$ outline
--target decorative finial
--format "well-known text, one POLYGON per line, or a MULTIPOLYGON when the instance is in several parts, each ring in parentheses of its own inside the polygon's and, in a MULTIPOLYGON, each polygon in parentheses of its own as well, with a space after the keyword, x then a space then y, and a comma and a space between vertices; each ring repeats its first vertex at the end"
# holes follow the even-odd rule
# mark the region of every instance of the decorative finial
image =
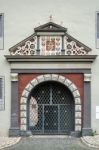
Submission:
POLYGON ((52 15, 51 14, 49 18, 51 23, 53 20, 52 15))

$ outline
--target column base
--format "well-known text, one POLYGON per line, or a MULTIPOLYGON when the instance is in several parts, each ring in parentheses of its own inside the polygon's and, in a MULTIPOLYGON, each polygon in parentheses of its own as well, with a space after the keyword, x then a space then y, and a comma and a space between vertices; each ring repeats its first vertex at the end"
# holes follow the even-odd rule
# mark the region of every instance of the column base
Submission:
POLYGON ((10 128, 9 131, 9 137, 16 137, 20 136, 20 129, 18 128, 10 128))
POLYGON ((20 135, 23 136, 27 137, 32 135, 31 131, 27 130, 29 131, 20 131, 20 135))
POLYGON ((92 136, 92 129, 90 128, 82 128, 82 136, 92 136))
POLYGON ((70 134, 71 136, 76 137, 81 137, 81 131, 72 131, 70 134))

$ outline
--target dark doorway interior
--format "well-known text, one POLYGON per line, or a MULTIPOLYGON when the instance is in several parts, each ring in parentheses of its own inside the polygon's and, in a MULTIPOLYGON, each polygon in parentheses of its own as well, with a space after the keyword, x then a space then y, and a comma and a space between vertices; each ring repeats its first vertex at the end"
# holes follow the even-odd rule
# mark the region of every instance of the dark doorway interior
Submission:
POLYGON ((74 100, 72 94, 68 88, 62 84, 57 82, 53 82, 51 81, 49 82, 44 82, 35 87, 31 92, 30 95, 29 99, 31 98, 32 95, 33 99, 34 97, 37 104, 37 109, 35 114, 34 111, 32 115, 30 112, 30 99, 29 101, 28 99, 28 120, 27 118, 28 125, 28 129, 32 131, 33 134, 68 134, 72 131, 74 131, 74 100), (34 119, 38 117, 38 120, 36 124, 35 125, 31 125, 30 121, 34 119))

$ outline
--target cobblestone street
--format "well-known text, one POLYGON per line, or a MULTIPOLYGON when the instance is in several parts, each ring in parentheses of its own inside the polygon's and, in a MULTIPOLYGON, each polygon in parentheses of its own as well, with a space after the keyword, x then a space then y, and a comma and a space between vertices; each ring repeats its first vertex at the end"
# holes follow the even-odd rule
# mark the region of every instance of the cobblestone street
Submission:
POLYGON ((67 137, 41 137, 37 136, 39 137, 34 137, 22 138, 19 143, 15 145, 8 148, 5 148, 5 150, 93 150, 93 149, 95 150, 95 148, 90 148, 82 143, 80 138, 76 138, 65 136, 67 137))

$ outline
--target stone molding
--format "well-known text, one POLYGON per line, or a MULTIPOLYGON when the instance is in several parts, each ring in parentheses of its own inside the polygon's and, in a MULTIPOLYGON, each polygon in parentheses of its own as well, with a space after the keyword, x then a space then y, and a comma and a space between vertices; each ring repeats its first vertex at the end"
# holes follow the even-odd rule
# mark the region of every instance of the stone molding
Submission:
POLYGON ((11 81, 14 81, 12 82, 17 81, 18 81, 18 73, 11 73, 11 81))
POLYGON ((33 62, 79 62, 77 63, 82 62, 87 63, 89 62, 90 64, 96 59, 97 55, 54 55, 56 56, 50 55, 45 55, 47 56, 39 55, 30 56, 28 55, 5 55, 6 58, 8 62, 12 63, 13 62, 30 62, 28 63, 33 62))
POLYGON ((91 74, 84 74, 84 81, 86 82, 90 82, 91 80, 91 74))
POLYGON ((45 75, 40 75, 35 78, 29 82, 23 91, 22 94, 20 101, 20 123, 21 121, 20 130, 22 131, 26 131, 27 129, 27 120, 26 122, 27 114, 27 105, 28 97, 32 89, 37 85, 43 82, 50 81, 56 81, 61 83, 65 85, 71 92, 74 97, 75 105, 75 131, 81 131, 82 122, 81 115, 82 110, 81 101, 80 95, 79 91, 74 83, 68 79, 61 75, 55 74, 43 74, 45 75))

